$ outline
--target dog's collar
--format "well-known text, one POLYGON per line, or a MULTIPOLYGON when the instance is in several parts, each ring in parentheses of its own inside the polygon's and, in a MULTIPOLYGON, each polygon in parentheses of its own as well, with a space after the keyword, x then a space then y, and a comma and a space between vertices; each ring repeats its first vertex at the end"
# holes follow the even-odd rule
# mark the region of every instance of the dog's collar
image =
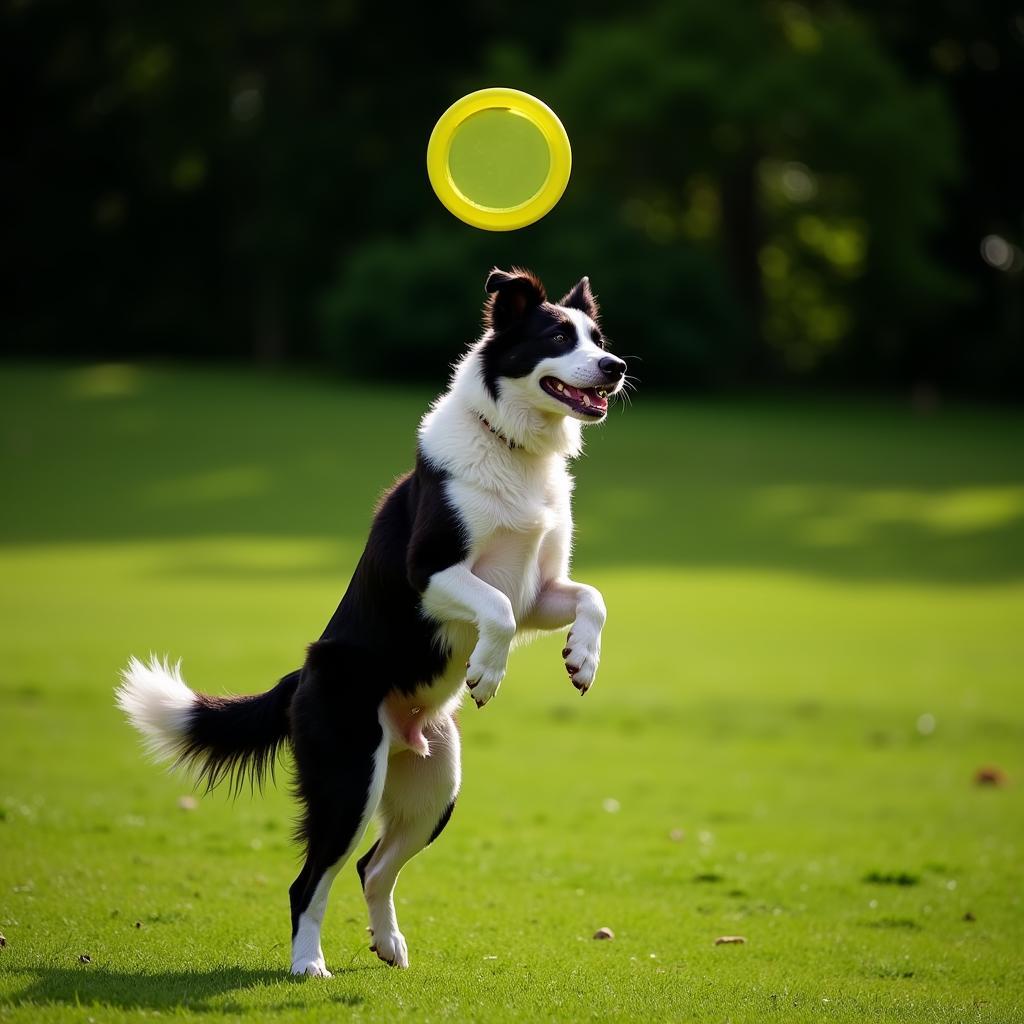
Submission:
POLYGON ((478 418, 482 425, 503 443, 510 451, 520 449, 522 446, 513 441, 494 427, 486 418, 482 413, 478 413, 478 418))

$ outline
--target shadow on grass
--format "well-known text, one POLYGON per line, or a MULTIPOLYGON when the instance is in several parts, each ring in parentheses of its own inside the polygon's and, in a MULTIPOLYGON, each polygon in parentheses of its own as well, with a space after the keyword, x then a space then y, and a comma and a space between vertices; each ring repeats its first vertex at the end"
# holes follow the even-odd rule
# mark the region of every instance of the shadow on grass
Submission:
MULTIPOLYGON (((333 968, 336 978, 329 980, 294 977, 281 970, 257 970, 238 967, 220 967, 208 970, 180 970, 161 972, 136 972, 118 971, 95 965, 83 965, 78 968, 19 968, 10 972, 31 979, 25 988, 11 997, 10 1005, 22 1007, 67 1004, 75 1007, 94 1005, 125 1009, 171 1010, 176 1008, 229 1013, 244 1013, 248 1008, 235 1001, 224 1001, 219 998, 232 993, 276 985, 280 994, 285 995, 297 986, 313 985, 339 987, 339 981, 349 974, 375 968, 371 966, 346 969, 333 968)), ((342 991, 328 991, 327 1002, 343 1006, 355 1006, 365 1002, 362 996, 342 991)), ((306 1005, 305 1000, 287 1000, 272 1004, 275 1009, 306 1005)))
MULTIPOLYGON (((964 583, 1024 580, 1024 417, 1010 410, 948 409, 923 418, 894 403, 795 401, 665 402, 640 398, 635 406, 588 433, 589 457, 577 463, 577 559, 583 565, 675 566, 793 571, 828 577, 964 583)), ((376 497, 413 462, 416 423, 432 397, 428 392, 346 387, 297 376, 270 376, 245 370, 6 367, 0 375, 0 465, 8 496, 0 508, 0 542, 58 542, 270 537, 345 543, 346 551, 362 549, 376 497)), ((289 567, 219 562, 215 557, 179 566, 181 576, 238 575, 279 578, 289 567)), ((347 577, 356 557, 347 555, 296 567, 297 574, 347 577)))

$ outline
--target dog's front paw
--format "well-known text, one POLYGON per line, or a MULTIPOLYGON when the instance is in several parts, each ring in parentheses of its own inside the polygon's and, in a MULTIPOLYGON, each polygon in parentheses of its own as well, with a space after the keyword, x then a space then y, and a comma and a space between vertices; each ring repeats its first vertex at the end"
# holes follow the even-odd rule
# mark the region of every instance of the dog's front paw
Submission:
POLYGON ((505 674, 508 655, 507 647, 503 650, 492 647, 486 647, 481 642, 474 650, 466 667, 466 683, 478 707, 483 707, 496 693, 505 674))
POLYGON ((581 695, 585 694, 594 682, 600 660, 601 645, 600 632, 582 624, 576 623, 568 635, 566 645, 562 652, 566 669, 574 686, 580 691, 581 695))
POLYGON ((405 938, 398 930, 388 932, 382 931, 380 933, 374 932, 374 942, 369 948, 383 961, 391 966, 404 969, 409 967, 408 949, 405 938))
POLYGON ((332 973, 328 970, 322 957, 309 960, 302 960, 294 962, 291 967, 291 973, 298 976, 321 977, 328 978, 332 977, 332 973))

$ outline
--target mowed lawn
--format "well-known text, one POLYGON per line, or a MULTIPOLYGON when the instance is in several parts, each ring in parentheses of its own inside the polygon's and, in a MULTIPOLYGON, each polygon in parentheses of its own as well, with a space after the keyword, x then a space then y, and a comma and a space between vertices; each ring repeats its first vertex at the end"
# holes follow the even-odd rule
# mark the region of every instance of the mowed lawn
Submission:
POLYGON ((386 968, 370 952, 355 869, 347 867, 336 882, 323 943, 333 980, 289 978, 287 888, 297 869, 285 762, 264 797, 199 796, 194 810, 180 805, 190 785, 143 760, 137 740, 112 705, 117 672, 130 653, 180 656, 191 685, 212 692, 257 692, 296 665, 335 607, 360 550, 376 495, 412 462, 415 424, 431 395, 295 376, 175 368, 0 367, 0 934, 0 1021, 236 1020, 255 1021, 1024 1021, 1024 417, 1010 412, 944 408, 923 416, 902 405, 841 400, 673 402, 644 396, 589 434, 588 456, 578 464, 576 576, 602 588, 611 612, 598 684, 582 701, 560 667, 560 635, 515 652, 499 696, 482 710, 463 709, 465 787, 448 831, 401 876, 399 912, 413 962, 407 973, 386 968), (975 773, 989 765, 998 783, 981 786, 975 773), (743 935, 746 944, 714 945, 722 935, 743 935), (614 929, 614 941, 594 941, 598 927, 614 929))

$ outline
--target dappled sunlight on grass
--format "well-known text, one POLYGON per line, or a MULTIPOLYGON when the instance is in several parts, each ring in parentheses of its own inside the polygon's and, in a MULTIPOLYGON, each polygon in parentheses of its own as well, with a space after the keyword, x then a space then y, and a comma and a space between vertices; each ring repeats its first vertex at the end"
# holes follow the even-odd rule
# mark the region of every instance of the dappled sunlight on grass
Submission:
MULTIPOLYGON (((859 402, 710 402, 670 405, 641 398, 635 406, 588 433, 588 456, 577 464, 578 559, 588 564, 649 564, 793 571, 828 577, 956 582, 1024 580, 1024 421, 1010 413, 951 410, 920 418, 908 408, 859 402)), ((0 432, 0 455, 9 498, 0 506, 0 536, 9 542, 214 536, 308 537, 362 546, 378 494, 413 463, 415 426, 432 395, 336 386, 328 381, 247 373, 103 366, 64 371, 7 368, 0 378, 0 402, 6 413, 0 432)))
MULTIPOLYGON (((894 571, 907 564, 917 551, 935 558, 935 571, 967 577, 981 570, 984 557, 1007 558, 1001 565, 1008 579, 1022 575, 1014 556, 1024 545, 1024 486, 958 487, 925 491, 803 486, 767 487, 751 495, 751 512, 763 530, 785 538, 788 543, 813 549, 848 548, 875 552, 891 552, 898 543, 903 545, 902 552, 892 554, 890 565, 894 571)), ((989 571, 1002 576, 996 564, 989 571)))
POLYGON ((752 495, 753 509, 780 524, 787 522, 805 530, 812 543, 834 543, 871 544, 874 528, 896 523, 926 528, 937 536, 976 533, 1024 524, 1024 486, 950 488, 938 491, 858 490, 804 486, 783 486, 764 489, 752 495))
POLYGON ((137 365, 121 363, 98 363, 67 372, 65 380, 66 393, 77 399, 108 399, 129 397, 136 395, 141 391, 144 377, 143 371, 137 365))

